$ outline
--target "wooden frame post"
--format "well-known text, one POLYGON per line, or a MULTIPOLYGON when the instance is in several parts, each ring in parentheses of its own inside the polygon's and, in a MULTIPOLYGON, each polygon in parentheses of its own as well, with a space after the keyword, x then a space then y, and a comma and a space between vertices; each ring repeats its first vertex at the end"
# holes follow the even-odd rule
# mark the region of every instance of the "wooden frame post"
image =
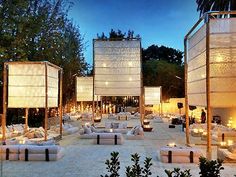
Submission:
POLYGON ((100 102, 101 105, 100 110, 101 115, 101 119, 102 119, 103 109, 103 105, 102 98, 104 97, 100 96, 101 101, 100 99, 101 104, 100 102))
POLYGON ((2 141, 4 142, 6 139, 6 125, 7 109, 7 71, 8 67, 7 64, 4 63, 3 74, 3 108, 2 123, 1 121, 2 125, 2 141))
POLYGON ((25 123, 24 132, 25 134, 28 130, 28 116, 29 108, 25 108, 25 123))
POLYGON ((187 37, 185 37, 184 42, 184 63, 185 79, 185 84, 184 82, 185 86, 185 123, 186 131, 185 129, 186 137, 186 145, 189 146, 190 144, 189 128, 189 112, 188 97, 187 87, 188 83, 187 85, 188 79, 188 69, 187 54, 187 37))
POLYGON ((207 111, 207 148, 206 155, 209 160, 213 159, 212 158, 211 138, 211 121, 212 115, 211 104, 211 100, 210 89, 211 91, 210 82, 210 27, 209 23, 210 21, 209 14, 206 14, 205 18, 206 28, 206 93, 207 111))
POLYGON ((47 67, 48 65, 46 61, 45 63, 45 116, 44 123, 45 135, 44 140, 47 141, 47 136, 48 120, 48 70, 47 72, 48 67, 47 67))
POLYGON ((62 103, 63 99, 62 101, 63 97, 62 89, 63 85, 62 86, 63 82, 63 71, 61 68, 59 75, 60 73, 60 88, 58 89, 60 89, 59 93, 60 99, 59 97, 60 101, 59 103, 60 117, 60 136, 62 139, 62 129, 63 115, 63 105, 62 107, 63 101, 62 103))
POLYGON ((92 98, 93 96, 92 109, 92 124, 94 124, 94 118, 95 104, 94 100, 95 88, 95 62, 94 55, 95 57, 94 52, 94 39, 93 41, 93 90, 92 95, 93 93, 92 98))

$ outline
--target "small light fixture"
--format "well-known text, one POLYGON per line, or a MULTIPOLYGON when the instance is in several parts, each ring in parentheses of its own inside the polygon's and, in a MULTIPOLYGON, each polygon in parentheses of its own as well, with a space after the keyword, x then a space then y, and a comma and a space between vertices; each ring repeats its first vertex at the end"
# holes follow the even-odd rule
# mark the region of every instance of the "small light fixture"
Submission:
POLYGON ((172 143, 170 143, 166 146, 172 147, 176 147, 176 145, 173 141, 172 143))
POLYGON ((113 131, 113 129, 108 130, 110 131, 111 134, 113 131))
POLYGON ((132 81, 132 78, 130 76, 129 81, 132 81))
POLYGON ((106 63, 103 63, 103 67, 107 67, 106 63))
POLYGON ((128 65, 130 68, 132 66, 132 62, 129 62, 128 65))
POLYGON ((106 87, 108 84, 107 80, 105 83, 106 87))

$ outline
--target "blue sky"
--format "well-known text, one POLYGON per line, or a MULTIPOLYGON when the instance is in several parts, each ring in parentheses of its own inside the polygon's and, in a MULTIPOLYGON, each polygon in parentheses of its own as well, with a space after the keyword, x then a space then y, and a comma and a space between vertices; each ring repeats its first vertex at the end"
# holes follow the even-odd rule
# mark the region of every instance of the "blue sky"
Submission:
POLYGON ((103 31, 107 36, 112 27, 115 30, 119 29, 123 32, 126 32, 130 29, 141 36, 142 40, 142 47, 145 48, 153 44, 166 46, 175 48, 183 51, 183 40, 185 35, 199 18, 199 14, 197 11, 197 5, 195 0, 73 0, 74 4, 69 13, 69 18, 73 19, 73 22, 78 25, 86 43, 86 50, 84 53, 87 63, 92 63, 92 39, 97 38, 97 33, 101 34, 103 31))

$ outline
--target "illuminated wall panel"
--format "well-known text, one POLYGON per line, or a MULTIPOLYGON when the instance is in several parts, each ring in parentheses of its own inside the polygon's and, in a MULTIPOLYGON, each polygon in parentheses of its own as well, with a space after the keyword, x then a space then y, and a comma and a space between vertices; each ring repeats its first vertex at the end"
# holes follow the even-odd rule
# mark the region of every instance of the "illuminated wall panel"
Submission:
POLYGON ((45 95, 46 97, 45 90, 46 85, 45 83, 46 77, 45 72, 47 67, 48 102, 48 107, 58 107, 58 99, 59 87, 58 89, 59 81, 59 69, 54 67, 50 65, 45 66, 45 62, 39 63, 35 63, 31 62, 29 63, 25 62, 19 63, 11 62, 7 63, 8 67, 8 108, 38 108, 45 107, 45 95))
POLYGON ((94 50, 95 84, 95 95, 108 96, 140 96, 141 92, 141 64, 140 59, 141 53, 140 55, 141 50, 140 41, 138 40, 114 41, 103 41, 96 40, 94 43, 94 50))
MULTIPOLYGON (((236 98, 236 44, 236 18, 225 18, 219 19, 215 19, 210 19, 209 26, 209 38, 210 76, 210 101, 212 107, 232 107, 236 106, 236 102, 234 101, 236 98)), ((203 26, 188 39, 187 62, 188 60, 188 89, 189 105, 206 106, 206 28, 204 24, 203 26)))
POLYGON ((161 102, 161 87, 144 87, 144 91, 145 99, 144 97, 145 101, 145 105, 159 105, 161 102))

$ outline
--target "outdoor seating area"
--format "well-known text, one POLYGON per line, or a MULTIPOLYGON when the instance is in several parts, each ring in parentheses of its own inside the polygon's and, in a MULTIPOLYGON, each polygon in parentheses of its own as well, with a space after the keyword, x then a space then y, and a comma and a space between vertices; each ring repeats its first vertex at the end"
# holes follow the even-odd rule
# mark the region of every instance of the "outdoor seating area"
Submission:
POLYGON ((62 1, 41 0, 34 2, 27 0, 23 1, 0 1, 1 26, 0 31, 0 153, 0 177, 71 177, 146 176, 168 177, 179 176, 189 177, 222 176, 227 177, 236 176, 235 164, 236 160, 236 15, 236 0, 213 1, 195 0, 196 10, 200 15, 194 25, 193 20, 197 16, 192 11, 193 1, 184 2, 180 7, 178 2, 150 1, 145 0, 135 1, 90 1, 82 0, 62 1), (128 32, 120 31, 129 27, 128 32), (178 29, 178 36, 175 29, 178 29), (107 28, 111 28, 110 33, 107 28))

